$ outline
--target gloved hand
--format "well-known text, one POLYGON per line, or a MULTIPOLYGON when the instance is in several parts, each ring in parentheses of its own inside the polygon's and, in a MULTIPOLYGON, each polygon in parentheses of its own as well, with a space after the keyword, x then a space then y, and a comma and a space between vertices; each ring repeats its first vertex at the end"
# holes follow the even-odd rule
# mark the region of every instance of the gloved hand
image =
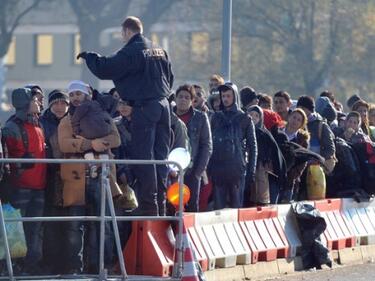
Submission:
POLYGON ((81 58, 84 59, 86 59, 87 55, 87 52, 82 52, 78 54, 76 58, 77 60, 81 58))

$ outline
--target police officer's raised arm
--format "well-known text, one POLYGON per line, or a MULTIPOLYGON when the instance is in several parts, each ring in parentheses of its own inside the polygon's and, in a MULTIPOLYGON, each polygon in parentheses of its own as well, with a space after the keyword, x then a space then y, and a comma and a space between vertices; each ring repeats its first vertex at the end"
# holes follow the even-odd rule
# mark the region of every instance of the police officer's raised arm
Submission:
POLYGON ((115 54, 108 57, 102 56, 96 53, 90 52, 84 52, 78 55, 77 58, 82 58, 86 60, 87 66, 94 75, 100 79, 109 80, 116 80, 127 74, 134 65, 128 60, 127 56, 120 51, 115 54))

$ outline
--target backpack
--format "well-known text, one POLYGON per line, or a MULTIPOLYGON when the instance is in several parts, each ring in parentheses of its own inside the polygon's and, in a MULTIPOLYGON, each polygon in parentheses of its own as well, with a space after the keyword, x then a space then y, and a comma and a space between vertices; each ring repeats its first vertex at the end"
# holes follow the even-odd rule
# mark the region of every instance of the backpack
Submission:
MULTIPOLYGON (((325 160, 323 167, 325 174, 327 175, 331 174, 335 167, 338 160, 334 154, 331 158, 325 160)), ((320 145, 321 145, 322 134, 323 126, 323 122, 326 122, 324 121, 319 121, 318 126, 318 137, 320 145)))
POLYGON ((246 165, 245 160, 242 140, 240 140, 236 130, 240 130, 238 119, 242 113, 240 112, 234 115, 232 118, 228 119, 223 112, 218 112, 214 118, 218 118, 219 126, 213 130, 212 134, 213 146, 213 150, 208 167, 209 174, 211 175, 214 180, 238 181, 244 174, 246 165))
POLYGON ((353 144, 353 148, 354 148, 358 156, 361 168, 361 173, 363 184, 363 188, 370 194, 375 194, 375 184, 374 186, 375 178, 375 142, 365 142, 361 143, 353 144))
POLYGON ((346 190, 360 189, 362 185, 361 174, 361 169, 359 160, 355 151, 351 145, 347 143, 344 139, 336 137, 335 139, 336 155, 338 161, 331 175, 327 177, 327 194, 331 197, 337 197, 339 193, 341 193, 346 190))

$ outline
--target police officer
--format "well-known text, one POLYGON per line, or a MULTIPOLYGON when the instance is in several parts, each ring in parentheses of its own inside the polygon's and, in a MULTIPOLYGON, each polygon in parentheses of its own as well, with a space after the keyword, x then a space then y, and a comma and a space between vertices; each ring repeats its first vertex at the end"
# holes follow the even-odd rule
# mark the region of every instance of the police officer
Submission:
MULTIPOLYGON (((133 108, 131 130, 133 159, 148 159, 166 160, 169 152, 170 132, 170 111, 168 102, 166 98, 170 94, 173 83, 173 75, 167 53, 142 35, 143 29, 142 22, 137 17, 127 17, 122 25, 122 37, 126 45, 112 56, 106 57, 93 53, 83 52, 76 57, 85 59, 88 67, 94 75, 101 79, 112 80, 122 99, 128 101, 133 108)), ((134 212, 138 215, 164 215, 165 202, 157 202, 157 191, 162 192, 166 190, 167 166, 139 165, 133 167, 137 182, 136 189, 140 207, 134 212)))

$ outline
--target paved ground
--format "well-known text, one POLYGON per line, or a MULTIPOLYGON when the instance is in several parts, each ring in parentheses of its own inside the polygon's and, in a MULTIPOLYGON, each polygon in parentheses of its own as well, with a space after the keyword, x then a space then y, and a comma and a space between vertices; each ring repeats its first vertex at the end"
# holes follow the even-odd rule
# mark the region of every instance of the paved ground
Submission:
POLYGON ((313 281, 366 281, 375 280, 375 263, 369 263, 367 264, 356 265, 348 266, 338 267, 331 270, 327 270, 304 272, 300 272, 295 274, 291 274, 280 277, 275 278, 263 279, 269 281, 313 281))

